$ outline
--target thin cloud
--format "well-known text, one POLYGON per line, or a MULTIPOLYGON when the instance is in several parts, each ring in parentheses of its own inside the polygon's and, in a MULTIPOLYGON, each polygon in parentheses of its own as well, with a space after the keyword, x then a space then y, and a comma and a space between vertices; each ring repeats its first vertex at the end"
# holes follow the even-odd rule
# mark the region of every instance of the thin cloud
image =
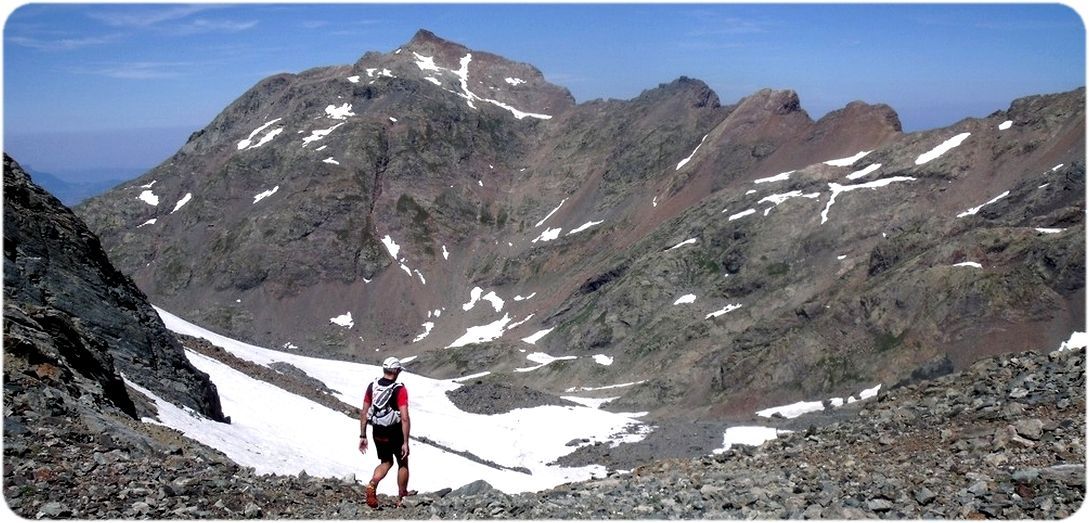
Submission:
POLYGON ((705 37, 763 33, 767 31, 766 24, 753 19, 730 16, 723 16, 717 12, 702 10, 689 13, 698 19, 697 25, 685 33, 689 37, 705 37))
POLYGON ((259 23, 255 20, 245 21, 202 19, 196 19, 192 21, 165 29, 169 33, 177 35, 188 35, 215 32, 225 32, 229 33, 238 32, 250 29, 254 27, 259 23))
POLYGON ((218 5, 185 5, 177 6, 148 8, 144 6, 135 6, 122 10, 118 9, 89 12, 87 16, 113 27, 141 30, 159 31, 172 35, 188 35, 217 32, 232 33, 247 30, 257 25, 257 20, 240 21, 231 19, 211 18, 206 17, 194 18, 194 15, 230 6, 218 5))
POLYGON ((95 66, 74 68, 69 71, 74 74, 100 76, 117 79, 132 80, 149 80, 175 78, 187 75, 195 64, 191 62, 170 62, 143 61, 139 62, 129 62, 99 65, 95 66))
POLYGON ((194 14, 224 6, 200 5, 186 5, 148 9, 127 9, 123 11, 101 11, 88 13, 88 16, 113 27, 142 28, 150 27, 163 22, 186 18, 194 14))
POLYGON ((324 20, 310 20, 302 22, 300 25, 304 28, 309 29, 315 29, 327 26, 331 22, 324 20))
POLYGON ((74 38, 39 38, 23 36, 12 36, 7 38, 7 42, 17 45, 25 47, 47 51, 67 51, 111 43, 118 40, 122 35, 120 34, 110 34, 106 35, 74 38))

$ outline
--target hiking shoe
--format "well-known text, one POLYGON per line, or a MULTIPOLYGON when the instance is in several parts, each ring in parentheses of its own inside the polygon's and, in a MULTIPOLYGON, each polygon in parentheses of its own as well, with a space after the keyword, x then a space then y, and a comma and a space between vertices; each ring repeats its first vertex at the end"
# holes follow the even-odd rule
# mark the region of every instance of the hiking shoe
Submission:
POLYGON ((374 508, 378 508, 378 499, 376 493, 376 488, 374 485, 368 484, 365 489, 366 495, 366 503, 369 507, 374 508))

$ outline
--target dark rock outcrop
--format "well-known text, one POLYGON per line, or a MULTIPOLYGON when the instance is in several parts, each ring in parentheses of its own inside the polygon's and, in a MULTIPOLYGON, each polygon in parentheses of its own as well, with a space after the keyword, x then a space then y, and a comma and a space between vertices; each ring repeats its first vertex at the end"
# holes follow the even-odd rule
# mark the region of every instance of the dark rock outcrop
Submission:
POLYGON ((68 208, 33 183, 15 161, 4 155, 4 297, 5 395, 10 387, 34 387, 33 379, 51 382, 69 390, 72 398, 101 398, 133 417, 136 411, 121 379, 120 374, 176 404, 184 405, 222 422, 223 418, 216 389, 205 374, 191 367, 175 337, 166 330, 154 309, 147 303, 146 296, 124 275, 112 266, 95 235, 68 208))

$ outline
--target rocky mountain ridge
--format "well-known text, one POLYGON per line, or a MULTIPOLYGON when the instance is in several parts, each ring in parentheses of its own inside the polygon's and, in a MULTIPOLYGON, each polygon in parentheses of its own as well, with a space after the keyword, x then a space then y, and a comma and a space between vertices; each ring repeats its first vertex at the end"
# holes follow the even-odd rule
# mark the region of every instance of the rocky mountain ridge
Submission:
POLYGON ((1057 344, 1084 327, 1084 90, 1018 99, 1007 110, 942 129, 904 134, 892 108, 856 102, 813 121, 793 91, 763 90, 727 106, 701 81, 681 77, 631 99, 578 103, 532 68, 422 32, 389 53, 368 52, 354 65, 321 68, 263 79, 195 135, 175 156, 132 183, 77 208, 117 262, 159 306, 215 330, 262 345, 332 357, 377 361, 388 355, 419 355, 413 370, 438 378, 490 372, 486 381, 559 393, 570 387, 632 383, 609 408, 651 411, 651 417, 726 418, 747 416, 759 408, 815 397, 845 396, 878 383, 896 383, 918 368, 946 359, 960 369, 983 356, 1057 344), (554 357, 568 357, 530 372, 516 371, 554 357), (688 369, 682 377, 661 369, 688 369))

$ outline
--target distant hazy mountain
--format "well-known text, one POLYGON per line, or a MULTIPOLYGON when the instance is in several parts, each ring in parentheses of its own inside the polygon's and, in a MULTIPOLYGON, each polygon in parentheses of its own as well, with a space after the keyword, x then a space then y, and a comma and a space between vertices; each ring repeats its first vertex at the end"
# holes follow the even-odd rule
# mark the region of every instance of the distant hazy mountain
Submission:
MULTIPOLYGON (((71 207, 88 198, 102 194, 126 180, 133 178, 146 171, 146 169, 122 169, 112 170, 113 178, 99 181, 81 182, 70 182, 57 175, 36 170, 27 166, 26 171, 36 183, 47 190, 59 199, 65 205, 71 207)), ((98 176, 79 176, 80 178, 93 179, 98 176)), ((96 173, 104 170, 98 169, 96 173)))

